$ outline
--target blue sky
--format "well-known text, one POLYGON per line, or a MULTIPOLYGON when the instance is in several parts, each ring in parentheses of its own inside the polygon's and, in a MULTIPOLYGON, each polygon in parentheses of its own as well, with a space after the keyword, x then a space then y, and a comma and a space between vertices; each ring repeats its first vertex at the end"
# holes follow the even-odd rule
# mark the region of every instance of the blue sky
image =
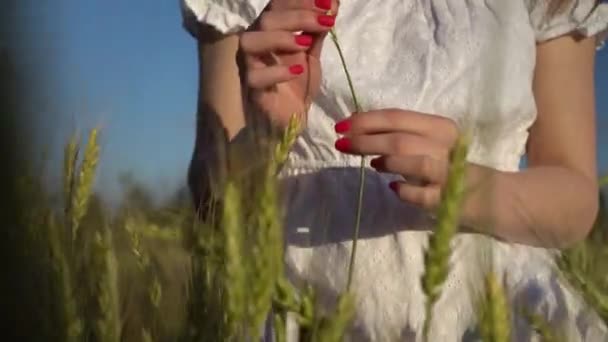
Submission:
MULTIPOLYGON (((22 45, 27 53, 22 63, 39 67, 45 75, 40 94, 29 101, 30 109, 36 116, 38 142, 50 149, 53 163, 61 151, 61 145, 73 128, 87 129, 99 123, 103 128, 102 143, 103 153, 98 185, 105 189, 104 193, 114 198, 120 192, 116 180, 119 172, 132 170, 145 183, 154 187, 158 194, 168 193, 184 179, 193 143, 194 135, 197 71, 194 40, 182 29, 177 0, 59 0, 55 1, 36 1, 36 7, 18 14, 28 33, 35 35, 36 39, 22 45)), ((608 127, 608 48, 598 53, 597 78, 598 107, 600 115, 600 130, 608 127)), ((600 136, 600 169, 608 171, 608 134, 605 138, 600 136)))

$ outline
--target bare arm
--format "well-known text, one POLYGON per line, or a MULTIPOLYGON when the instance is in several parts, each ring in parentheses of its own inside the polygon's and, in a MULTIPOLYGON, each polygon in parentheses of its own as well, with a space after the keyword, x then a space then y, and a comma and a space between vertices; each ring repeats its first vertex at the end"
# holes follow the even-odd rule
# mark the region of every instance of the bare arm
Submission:
POLYGON ((239 37, 235 34, 231 35, 221 35, 211 27, 200 24, 199 29, 199 37, 197 42, 199 74, 196 134, 195 145, 188 175, 188 180, 196 205, 204 211, 204 205, 209 198, 223 168, 220 167, 225 160, 223 154, 229 141, 245 126, 245 120, 239 74, 236 58, 239 37))
POLYGON ((498 173, 479 167, 472 167, 471 179, 481 179, 482 175, 491 175, 490 188, 492 209, 483 211, 483 191, 478 192, 465 207, 469 221, 475 226, 492 225, 496 236, 505 240, 548 247, 564 247, 582 239, 589 233, 598 212, 598 192, 596 164, 594 77, 595 39, 591 38, 578 41, 572 37, 566 36, 539 45, 537 49, 537 64, 534 83, 534 91, 538 109, 538 118, 531 129, 527 149, 529 169, 514 173, 498 173))
MULTIPOLYGON (((200 124, 209 123, 208 119, 220 123, 225 130, 229 139, 233 137, 245 124, 238 68, 236 58, 238 47, 238 38, 236 34, 221 36, 213 29, 207 26, 201 25, 200 30, 201 34, 197 44, 198 50, 199 79, 198 100, 198 117, 200 124), (212 119, 208 116, 216 117, 212 119)), ((210 127, 198 125, 197 130, 203 130, 210 127)))

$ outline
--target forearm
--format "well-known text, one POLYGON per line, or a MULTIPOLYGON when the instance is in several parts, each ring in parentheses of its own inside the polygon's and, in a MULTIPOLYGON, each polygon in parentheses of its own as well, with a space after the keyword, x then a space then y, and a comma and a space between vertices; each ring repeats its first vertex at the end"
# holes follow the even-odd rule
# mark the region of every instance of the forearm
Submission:
POLYGON ((584 238, 590 230, 596 217, 598 209, 598 194, 597 183, 576 172, 563 167, 553 166, 536 167, 518 172, 502 172, 471 164, 467 179, 470 190, 463 207, 463 224, 478 232, 487 233, 505 241, 552 248, 563 248, 584 238))
POLYGON ((267 121, 259 120, 255 123, 251 122, 231 134, 223 125, 215 111, 209 106, 201 106, 199 110, 199 116, 195 147, 188 172, 188 181, 197 209, 205 211, 213 199, 221 197, 227 176, 240 178, 253 177, 254 173, 261 170, 272 151, 270 143, 276 140, 276 135, 282 133, 275 127, 270 125, 267 121), (205 112, 201 113, 202 108, 205 112))

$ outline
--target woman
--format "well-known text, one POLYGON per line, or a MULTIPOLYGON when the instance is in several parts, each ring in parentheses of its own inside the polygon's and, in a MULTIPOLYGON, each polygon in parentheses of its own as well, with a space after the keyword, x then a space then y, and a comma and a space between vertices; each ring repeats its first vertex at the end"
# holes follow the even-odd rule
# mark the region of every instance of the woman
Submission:
MULTIPOLYGON (((558 279, 551 260, 555 251, 586 238, 598 210, 595 154, 594 53, 608 26, 608 5, 591 0, 421 0, 343 1, 339 9, 336 0, 183 0, 186 27, 198 40, 200 75, 199 100, 199 126, 191 173, 193 189, 200 198, 201 170, 212 161, 206 146, 212 119, 221 123, 229 142, 249 127, 245 119, 253 107, 266 114, 277 127, 284 127, 294 112, 306 113, 306 127, 298 139, 281 175, 288 195, 286 264, 292 281, 311 283, 319 289, 322 301, 329 304, 345 289, 355 217, 360 155, 370 156, 364 191, 363 217, 353 282, 359 308, 350 337, 354 340, 419 340, 424 318, 424 298, 419 281, 423 266, 423 251, 434 223, 429 211, 436 207, 446 179, 448 156, 459 132, 469 128, 472 134, 466 182, 468 193, 462 211, 462 231, 455 240, 452 268, 436 308, 430 334, 430 341, 459 341, 474 336, 476 289, 490 258, 477 254, 489 243, 493 251, 493 266, 503 278, 514 304, 526 303, 526 307, 541 314, 556 327, 565 328, 568 340, 593 341, 608 340, 605 326, 558 279), (332 27, 338 34, 364 112, 351 116, 355 109, 336 49, 326 37, 332 27), (528 167, 520 170, 520 160, 525 153, 528 167)), ((515 315, 516 341, 527 341, 532 335, 524 321, 515 315)))

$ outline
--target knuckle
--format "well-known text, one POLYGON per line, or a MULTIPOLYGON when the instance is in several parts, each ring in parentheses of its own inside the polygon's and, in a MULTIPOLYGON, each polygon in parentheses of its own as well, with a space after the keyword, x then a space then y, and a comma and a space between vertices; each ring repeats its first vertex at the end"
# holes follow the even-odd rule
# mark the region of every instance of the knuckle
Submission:
POLYGON ((251 38, 251 34, 248 32, 244 32, 240 37, 238 41, 239 43, 239 47, 243 52, 247 53, 250 49, 251 38))
POLYGON ((409 146, 409 140, 406 136, 399 134, 397 134, 393 137, 392 142, 392 148, 398 156, 399 155, 405 155, 407 154, 410 147, 409 146))
POLYGON ((245 73, 246 83, 249 87, 254 88, 256 87, 257 81, 256 83, 257 78, 254 71, 253 71, 250 70, 245 73))
POLYGON ((272 19, 270 13, 271 12, 264 12, 259 18, 258 23, 258 27, 259 31, 267 31, 271 29, 272 25, 272 19))
POLYGON ((427 208, 431 208, 435 206, 436 199, 436 195, 434 191, 430 189, 426 189, 420 192, 420 203, 423 207, 427 208))
POLYGON ((431 157, 427 156, 422 156, 419 162, 419 171, 421 175, 433 175, 435 164, 431 157))
POLYGON ((445 117, 441 117, 439 123, 441 125, 443 133, 446 139, 451 143, 457 140, 459 134, 459 130, 457 125, 455 121, 449 118, 445 117))

